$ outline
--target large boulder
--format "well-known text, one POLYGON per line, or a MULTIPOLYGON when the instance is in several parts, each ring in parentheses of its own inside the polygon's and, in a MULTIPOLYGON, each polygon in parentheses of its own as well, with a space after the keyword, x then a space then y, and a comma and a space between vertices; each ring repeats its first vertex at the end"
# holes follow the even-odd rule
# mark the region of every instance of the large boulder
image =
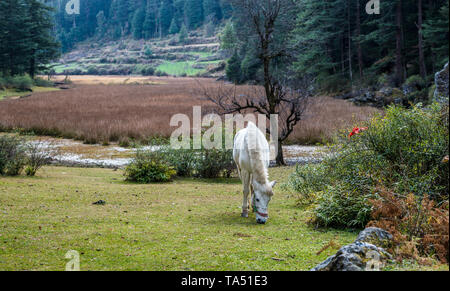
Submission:
POLYGON ((378 270, 384 266, 387 260, 391 259, 391 255, 382 247, 388 248, 392 243, 392 235, 382 229, 371 227, 362 231, 358 236, 354 243, 342 247, 335 255, 331 256, 310 271, 355 271, 378 270))
POLYGON ((380 228, 374 227, 368 227, 359 233, 358 237, 356 238, 355 242, 369 243, 374 245, 380 247, 387 249, 391 247, 392 247, 393 237, 390 233, 380 228))
POLYGON ((435 85, 436 87, 433 98, 436 101, 440 103, 448 103, 449 101, 449 69, 448 67, 449 63, 447 62, 443 69, 435 74, 435 85))

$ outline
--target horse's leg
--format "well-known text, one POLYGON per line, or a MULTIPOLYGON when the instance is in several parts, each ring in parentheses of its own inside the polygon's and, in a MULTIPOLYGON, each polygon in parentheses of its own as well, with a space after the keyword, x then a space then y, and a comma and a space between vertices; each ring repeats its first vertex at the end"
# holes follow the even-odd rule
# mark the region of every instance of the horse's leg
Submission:
POLYGON ((241 177, 243 185, 243 199, 242 212, 241 216, 244 217, 248 217, 248 197, 250 189, 250 176, 249 172, 245 171, 241 169, 241 177))
POLYGON ((251 182, 252 180, 252 176, 250 175, 250 189, 249 204, 250 208, 251 207, 253 213, 254 211, 254 197, 255 199, 254 195, 254 191, 253 186, 251 182))

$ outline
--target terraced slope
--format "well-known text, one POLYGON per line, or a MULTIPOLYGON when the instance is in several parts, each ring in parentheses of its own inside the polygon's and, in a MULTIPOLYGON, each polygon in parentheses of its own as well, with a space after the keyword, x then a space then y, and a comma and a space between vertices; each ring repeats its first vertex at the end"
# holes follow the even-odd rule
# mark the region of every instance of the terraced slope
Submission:
POLYGON ((217 37, 202 37, 192 33, 185 45, 181 43, 175 37, 153 40, 144 40, 124 39, 106 42, 88 40, 80 44, 72 51, 63 55, 60 60, 52 65, 55 74, 82 75, 86 74, 93 75, 146 75, 197 76, 220 77, 224 75, 226 54, 221 50, 217 37))

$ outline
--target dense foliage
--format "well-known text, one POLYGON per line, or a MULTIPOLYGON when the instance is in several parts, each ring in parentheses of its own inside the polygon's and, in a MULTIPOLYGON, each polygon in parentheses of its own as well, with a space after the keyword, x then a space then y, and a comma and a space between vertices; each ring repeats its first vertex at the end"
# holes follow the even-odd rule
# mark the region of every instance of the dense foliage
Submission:
POLYGON ((436 104, 429 108, 423 109, 418 105, 409 110, 398 107, 389 107, 385 115, 374 118, 368 124, 368 129, 340 140, 331 150, 330 154, 323 163, 304 167, 299 166, 289 180, 289 186, 299 194, 299 203, 304 204, 316 204, 315 213, 315 221, 321 225, 339 227, 364 227, 370 219, 371 206, 369 200, 375 198, 377 194, 377 188, 381 185, 402 196, 412 193, 418 197, 422 197, 426 195, 438 203, 448 200, 449 187, 448 182, 448 162, 443 162, 443 157, 448 156, 449 144, 448 107, 443 108, 436 104))
POLYGON ((192 149, 173 149, 166 145, 161 151, 161 153, 176 170, 178 176, 183 177, 217 178, 220 177, 229 177, 235 168, 232 158, 232 150, 216 149, 200 149, 196 150, 192 149))
POLYGON ((173 176, 184 177, 212 178, 225 177, 230 177, 231 173, 235 168, 232 158, 232 151, 220 149, 173 149, 163 141, 158 139, 152 139, 149 143, 152 145, 150 149, 139 149, 134 159, 126 169, 126 174, 127 180, 135 181, 143 183, 169 181, 173 176))
POLYGON ((26 162, 25 147, 22 139, 13 136, 5 135, 0 137, 0 175, 5 175, 14 176, 20 174, 26 162))
MULTIPOLYGON (((313 0, 295 1, 295 7, 292 11, 296 24, 289 29, 279 30, 276 34, 282 44, 286 38, 290 42, 284 44, 288 50, 285 55, 280 55, 279 60, 273 64, 275 69, 284 72, 294 72, 298 77, 313 76, 321 90, 334 92, 350 90, 356 86, 370 86, 374 85, 399 87, 411 76, 419 76, 429 86, 435 74, 448 59, 449 44, 448 39, 448 1, 444 0, 423 1, 419 0, 381 0, 380 14, 368 14, 365 9, 368 1, 332 0, 319 1, 313 0), (380 76, 384 76, 382 82, 378 82, 380 76), (287 55, 291 61, 286 62, 287 55)), ((248 30, 241 24, 247 20, 240 16, 240 11, 236 10, 233 17, 234 31, 228 28, 222 47, 237 53, 230 60, 228 74, 233 81, 238 74, 241 82, 257 79, 255 72, 261 69, 262 64, 257 61, 258 47, 254 45, 258 36, 248 30)), ((289 0, 276 0, 284 6, 289 0)), ((277 25, 283 27, 283 20, 279 19, 277 25)))
POLYGON ((214 25, 231 16, 231 7, 227 0, 80 0, 80 14, 67 15, 65 8, 67 1, 58 0, 48 1, 55 8, 57 33, 62 45, 63 51, 69 50, 75 43, 94 36, 101 38, 116 39, 131 36, 137 39, 149 39, 179 33, 182 29, 193 30, 203 25, 214 25))
POLYGON ((53 24, 50 11, 48 7, 37 0, 2 0, 0 3, 0 75, 7 76, 23 75, 27 73, 32 77, 46 64, 55 59, 58 55, 58 44, 52 35, 53 24))
POLYGON ((138 149, 134 158, 132 162, 126 167, 124 175, 126 176, 126 180, 140 183, 163 182, 168 182, 175 176, 176 172, 163 158, 158 152, 148 151, 138 149))

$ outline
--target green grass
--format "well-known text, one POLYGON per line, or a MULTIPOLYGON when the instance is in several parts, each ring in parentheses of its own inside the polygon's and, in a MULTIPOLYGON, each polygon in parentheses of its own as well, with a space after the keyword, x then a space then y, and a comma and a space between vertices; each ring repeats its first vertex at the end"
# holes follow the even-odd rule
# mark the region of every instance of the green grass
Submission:
POLYGON ((28 95, 34 92, 44 92, 55 91, 59 90, 58 88, 50 87, 41 87, 33 86, 32 88, 33 92, 25 91, 17 91, 16 89, 12 89, 0 90, 0 100, 10 97, 16 97, 28 95))
MULTIPOLYGON (((0 270, 64 270, 67 261, 64 256, 68 250, 78 250, 81 255, 80 270, 307 270, 336 252, 337 248, 326 249, 319 255, 315 254, 332 240, 339 246, 352 242, 358 233, 338 230, 315 230, 307 226, 308 213, 300 210, 295 206, 295 197, 277 187, 269 208, 270 216, 267 225, 257 225, 252 214, 249 219, 240 217, 241 185, 237 179, 219 179, 215 180, 181 179, 165 184, 138 185, 124 182, 121 170, 54 167, 45 167, 34 177, 0 177, 0 270), (107 205, 91 205, 100 199, 105 200, 107 205)), ((274 168, 269 170, 271 178, 283 182, 293 168, 274 168)))
POLYGON ((75 69, 79 69, 83 71, 86 71, 80 64, 76 63, 72 63, 68 64, 63 64, 54 66, 53 68, 56 74, 62 74, 64 71, 69 70, 75 69))
POLYGON ((156 68, 158 70, 174 76, 179 76, 183 74, 185 74, 188 76, 193 76, 197 74, 206 71, 203 69, 197 69, 192 67, 192 66, 197 63, 193 61, 186 61, 182 62, 166 62, 160 65, 156 68))
POLYGON ((213 53, 211 52, 204 52, 198 51, 200 52, 192 52, 186 53, 186 54, 198 56, 201 58, 209 57, 213 55, 213 53))

